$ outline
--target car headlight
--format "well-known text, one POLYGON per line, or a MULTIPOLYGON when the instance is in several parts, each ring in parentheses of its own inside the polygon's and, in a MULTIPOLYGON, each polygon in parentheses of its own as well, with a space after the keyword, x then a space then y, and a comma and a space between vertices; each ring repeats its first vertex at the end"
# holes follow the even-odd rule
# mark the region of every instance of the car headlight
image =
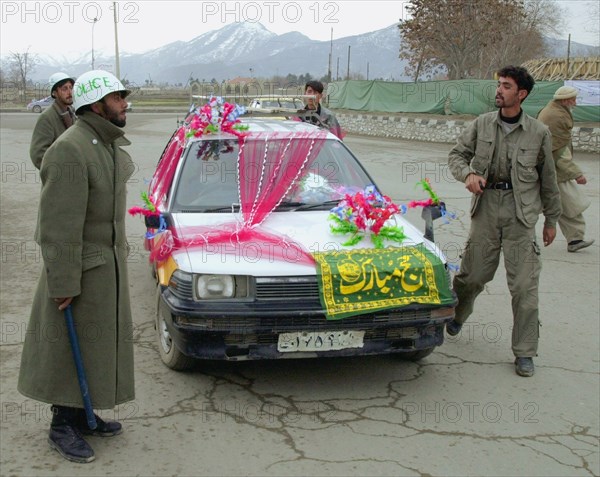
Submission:
POLYGON ((230 275, 198 275, 196 282, 196 294, 199 299, 216 299, 231 298, 235 296, 236 290, 236 285, 234 277, 230 275))

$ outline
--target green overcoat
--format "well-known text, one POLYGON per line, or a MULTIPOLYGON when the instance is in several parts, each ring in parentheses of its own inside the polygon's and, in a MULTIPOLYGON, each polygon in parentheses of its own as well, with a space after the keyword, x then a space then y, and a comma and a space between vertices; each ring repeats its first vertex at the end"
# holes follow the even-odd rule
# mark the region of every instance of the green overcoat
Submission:
MULTIPOLYGON (((67 128, 61 117, 57 104, 53 104, 42 112, 35 125, 32 135, 30 146, 30 157, 35 167, 40 169, 44 154, 57 138, 65 132, 67 128)), ((68 111, 74 121, 77 119, 69 106, 68 111)))
POLYGON ((62 134, 46 152, 41 169, 42 187, 39 216, 39 239, 44 265, 33 300, 29 324, 23 348, 18 388, 23 395, 43 402, 66 406, 83 407, 63 312, 58 310, 53 298, 74 297, 72 306, 93 407, 99 409, 109 409, 118 404, 134 399, 132 325, 126 260, 128 251, 125 228, 126 200, 126 183, 133 171, 132 159, 120 146, 131 144, 123 135, 123 130, 93 112, 84 112, 72 127, 62 134))

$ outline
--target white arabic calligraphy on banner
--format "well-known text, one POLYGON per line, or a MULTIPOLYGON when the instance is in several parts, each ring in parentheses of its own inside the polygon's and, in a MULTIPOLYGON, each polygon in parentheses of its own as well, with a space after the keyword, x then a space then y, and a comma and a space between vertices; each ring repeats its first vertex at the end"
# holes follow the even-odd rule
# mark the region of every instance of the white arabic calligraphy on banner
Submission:
POLYGON ((600 106, 600 80, 566 80, 564 84, 575 88, 578 90, 577 101, 577 106, 600 106))

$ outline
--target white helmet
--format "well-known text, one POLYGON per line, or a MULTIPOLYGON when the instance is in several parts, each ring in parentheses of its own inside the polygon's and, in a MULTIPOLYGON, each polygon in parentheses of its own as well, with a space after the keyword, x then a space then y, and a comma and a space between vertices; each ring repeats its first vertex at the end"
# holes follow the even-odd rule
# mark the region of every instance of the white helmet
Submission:
POLYGON ((49 80, 48 81, 48 86, 50 87, 51 95, 53 92, 58 84, 66 80, 70 80, 73 84, 75 83, 75 79, 71 77, 67 74, 63 72, 57 72, 50 76, 49 80))
POLYGON ((103 98, 110 93, 115 92, 123 92, 123 98, 132 92, 125 88, 121 82, 112 74, 106 71, 100 70, 93 70, 85 73, 78 77, 74 85, 73 92, 74 99, 73 106, 76 112, 83 106, 95 103, 103 98))

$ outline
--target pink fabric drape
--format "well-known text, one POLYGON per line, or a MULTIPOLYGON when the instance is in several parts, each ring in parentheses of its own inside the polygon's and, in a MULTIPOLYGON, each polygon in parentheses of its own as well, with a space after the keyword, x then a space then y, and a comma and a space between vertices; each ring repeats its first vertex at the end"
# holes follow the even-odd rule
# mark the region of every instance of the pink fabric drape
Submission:
MULTIPOLYGON (((267 230, 259 227, 280 203, 292 186, 298 182, 307 172, 323 146, 327 133, 320 130, 300 134, 278 133, 257 133, 240 138, 240 148, 238 156, 238 184, 242 221, 225 223, 218 226, 199 226, 183 227, 178 230, 171 228, 155 239, 150 257, 151 261, 163 261, 175 250, 182 248, 203 248, 216 253, 215 246, 223 245, 227 252, 244 256, 249 246, 263 258, 304 263, 314 263, 312 256, 308 251, 288 237, 267 230)), ((178 148, 184 145, 176 136, 168 147, 173 147, 174 153, 181 152, 178 148)), ((171 158, 174 166, 168 163, 164 165, 165 178, 175 170, 176 162, 171 158)), ((161 187, 157 186, 151 194, 156 200, 163 197, 161 187)), ((169 148, 163 161, 171 156, 169 148)), ((170 179, 164 182, 170 184, 170 179)))
POLYGON ((238 167, 240 201, 242 213, 245 226, 251 227, 262 223, 281 201, 294 183, 298 181, 306 172, 319 153, 326 136, 326 131, 319 130, 315 132, 305 132, 301 134, 277 133, 260 133, 253 136, 251 141, 241 139, 238 167))
POLYGON ((154 174, 150 187, 150 197, 155 204, 160 208, 164 208, 164 200, 172 183, 172 179, 180 159, 183 150, 185 146, 185 136, 186 132, 183 126, 175 132, 170 141, 154 174))

